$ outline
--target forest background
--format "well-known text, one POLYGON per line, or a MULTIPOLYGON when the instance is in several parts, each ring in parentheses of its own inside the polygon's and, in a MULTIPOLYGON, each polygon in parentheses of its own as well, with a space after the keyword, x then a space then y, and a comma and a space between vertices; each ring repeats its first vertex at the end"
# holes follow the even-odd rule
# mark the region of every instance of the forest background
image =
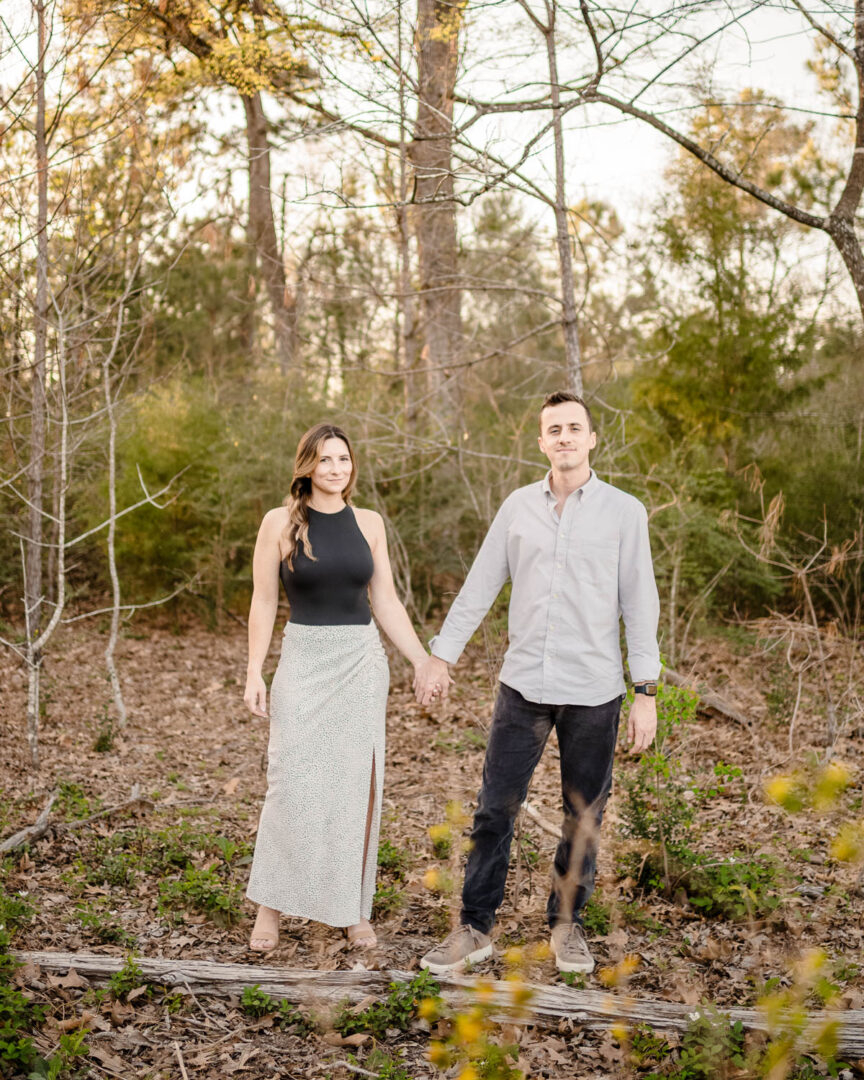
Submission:
MULTIPOLYGON (((864 321, 864 4, 797 1, 625 6, 551 0, 277 3, 266 0, 8 0, 0 10, 0 395, 0 633, 25 679, 21 705, 3 719, 39 763, 45 661, 62 660, 72 624, 94 619, 106 674, 105 731, 122 730, 128 716, 116 646, 151 617, 235 634, 249 603, 251 550, 262 513, 285 498, 298 435, 324 416, 344 425, 355 440, 361 472, 356 500, 385 516, 397 583, 418 625, 432 626, 455 592, 498 505, 512 489, 544 474, 535 441, 538 405, 547 390, 568 387, 586 394, 601 432, 593 464, 600 475, 646 502, 662 601, 661 646, 670 668, 690 668, 709 636, 759 621, 788 662, 790 727, 804 695, 815 710, 823 764, 841 736, 858 730, 864 491, 864 321)), ((487 649, 500 649, 506 594, 491 621, 487 649)))

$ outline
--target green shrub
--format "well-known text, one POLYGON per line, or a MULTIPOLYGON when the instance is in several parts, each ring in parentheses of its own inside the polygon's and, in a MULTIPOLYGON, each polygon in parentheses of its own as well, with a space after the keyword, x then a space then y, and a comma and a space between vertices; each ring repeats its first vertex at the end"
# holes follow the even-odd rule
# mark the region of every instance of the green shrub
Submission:
POLYGON ((68 782, 62 782, 59 786, 59 794, 56 805, 59 813, 66 819, 75 819, 79 820, 87 817, 98 810, 102 801, 98 799, 90 799, 80 784, 68 782))
POLYGON ((22 925, 30 922, 33 916, 33 909, 29 902, 21 896, 9 894, 0 889, 0 930, 5 929, 12 932, 22 925))
POLYGON ((344 1036, 365 1031, 378 1039, 383 1039, 388 1029, 394 1028, 405 1032, 415 1017, 421 1000, 438 996, 440 988, 430 973, 424 970, 408 983, 395 982, 390 984, 387 998, 359 1012, 353 1012, 348 1006, 341 1011, 334 1023, 334 1029, 344 1036))
POLYGON ((376 917, 386 917, 401 909, 405 903, 404 894, 398 885, 378 885, 373 900, 373 912, 376 917))
POLYGON ((393 845, 390 841, 385 839, 379 845, 377 860, 378 867, 390 873, 392 877, 400 881, 404 880, 406 870, 411 861, 408 852, 393 845))
POLYGON ((583 925, 586 933, 592 936, 601 936, 609 933, 611 912, 609 906, 598 899, 595 893, 589 900, 582 912, 583 925))
POLYGON ((98 942, 104 944, 118 944, 127 948, 134 947, 138 941, 134 935, 130 934, 115 916, 101 908, 98 904, 88 906, 80 904, 76 909, 76 915, 83 929, 88 932, 98 942))
POLYGON ((179 880, 161 882, 159 889, 160 896, 159 907, 163 914, 171 908, 180 907, 203 912, 219 925, 233 925, 241 918, 240 891, 236 884, 224 882, 214 869, 204 870, 188 866, 179 880))
POLYGON ((315 1028, 311 1020, 298 1009, 285 999, 277 1000, 262 990, 258 983, 250 987, 245 987, 240 1002, 241 1009, 248 1015, 257 1018, 272 1015, 276 1025, 285 1030, 290 1028, 297 1034, 307 1034, 315 1028))
POLYGON ((121 969, 110 976, 108 986, 111 992, 118 998, 123 999, 132 991, 144 985, 145 981, 143 971, 130 954, 121 969))

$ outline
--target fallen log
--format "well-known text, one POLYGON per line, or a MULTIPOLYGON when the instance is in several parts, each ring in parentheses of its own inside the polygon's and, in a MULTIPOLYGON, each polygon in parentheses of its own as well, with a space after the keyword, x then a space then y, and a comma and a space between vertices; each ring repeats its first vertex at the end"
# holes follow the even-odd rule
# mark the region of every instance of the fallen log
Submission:
POLYGON ((716 714, 740 724, 745 727, 750 727, 750 721, 746 716, 720 696, 710 691, 700 689, 695 679, 688 678, 673 670, 665 668, 661 675, 662 679, 674 686, 692 690, 700 696, 697 711, 710 715, 716 714))
POLYGON ((41 838, 50 829, 49 816, 53 805, 59 794, 59 790, 55 789, 49 793, 46 803, 33 824, 22 829, 13 834, 0 844, 0 854, 4 854, 14 850, 26 843, 41 838))
POLYGON ((140 785, 135 784, 131 791, 130 798, 119 804, 109 807, 83 818, 65 822, 49 822, 49 814, 59 793, 56 789, 51 792, 46 803, 35 822, 13 834, 0 844, 0 854, 8 853, 25 844, 37 840, 50 833, 56 834, 72 831, 137 805, 152 808, 153 804, 151 800, 141 794, 140 785))
MULTIPOLYGON (((493 1021, 556 1028, 565 1019, 590 1030, 605 1030, 618 1025, 647 1025, 657 1030, 683 1032, 699 1012, 701 1007, 651 998, 638 998, 627 994, 457 976, 437 978, 445 1002, 458 1008, 477 1001, 471 994, 481 983, 484 988, 483 1000, 491 1007, 493 1021), (524 1004, 526 991, 530 991, 529 1003, 524 1004)), ((395 970, 373 971, 318 971, 204 961, 135 957, 146 981, 160 985, 184 987, 198 995, 240 996, 244 989, 257 984, 273 998, 325 1009, 347 1001, 353 1004, 371 995, 386 995, 391 982, 408 982, 418 973, 395 970)), ((123 958, 93 954, 21 951, 13 955, 26 966, 18 974, 30 986, 41 987, 40 972, 66 972, 72 968, 80 976, 100 983, 124 966, 123 958)), ((804 1045, 812 1044, 828 1022, 837 1021, 838 1053, 857 1058, 864 1056, 864 1010, 848 1010, 841 1013, 821 1013, 811 1016, 801 1040, 804 1045)), ((722 1013, 750 1030, 768 1031, 765 1016, 756 1009, 724 1008, 722 1013)))

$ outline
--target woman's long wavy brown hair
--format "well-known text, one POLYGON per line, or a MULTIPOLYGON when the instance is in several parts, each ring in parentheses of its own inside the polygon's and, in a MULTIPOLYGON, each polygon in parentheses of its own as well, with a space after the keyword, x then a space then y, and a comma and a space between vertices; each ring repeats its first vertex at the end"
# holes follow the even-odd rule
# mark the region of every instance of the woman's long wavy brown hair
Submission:
POLYGON ((288 566, 293 570, 294 557, 301 543, 305 554, 311 560, 315 561, 308 535, 309 525, 308 506, 312 491, 311 476, 321 458, 320 448, 325 440, 338 437, 347 446, 352 465, 351 476, 341 494, 346 503, 350 503, 357 476, 357 465, 352 445, 346 433, 340 427, 326 423, 319 423, 305 432, 299 441, 295 457, 294 470, 289 494, 284 503, 288 510, 289 520, 282 535, 288 566))

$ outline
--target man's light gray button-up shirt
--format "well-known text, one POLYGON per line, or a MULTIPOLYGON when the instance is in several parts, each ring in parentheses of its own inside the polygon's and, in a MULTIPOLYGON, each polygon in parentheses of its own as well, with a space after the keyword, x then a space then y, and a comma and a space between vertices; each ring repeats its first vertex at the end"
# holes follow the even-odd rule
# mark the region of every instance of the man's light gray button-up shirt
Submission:
POLYGON ((635 682, 658 679, 660 671, 657 631, 659 600, 653 573, 646 510, 636 498, 598 479, 592 470, 589 480, 567 498, 559 519, 548 478, 516 490, 502 504, 439 633, 431 642, 433 655, 454 664, 509 577, 512 583, 508 621, 509 645, 500 674, 501 681, 536 703, 594 705, 609 701, 625 691, 619 636, 619 617, 623 615, 630 675, 635 682))

